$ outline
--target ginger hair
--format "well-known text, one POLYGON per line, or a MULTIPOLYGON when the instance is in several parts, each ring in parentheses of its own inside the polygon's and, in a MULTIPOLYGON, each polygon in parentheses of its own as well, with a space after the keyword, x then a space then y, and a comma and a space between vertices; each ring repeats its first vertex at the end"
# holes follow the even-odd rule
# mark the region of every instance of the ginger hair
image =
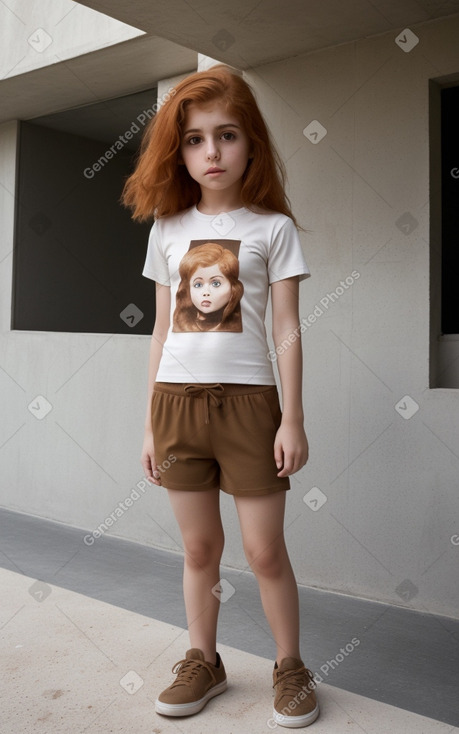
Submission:
POLYGON ((211 103, 222 103, 228 113, 236 117, 248 136, 251 146, 251 157, 244 173, 241 194, 242 205, 248 209, 278 212, 287 215, 298 225, 291 211, 290 203, 284 190, 286 178, 284 166, 277 152, 268 129, 250 87, 244 79, 225 65, 217 65, 205 71, 195 73, 180 81, 146 127, 135 169, 125 182, 121 200, 123 204, 132 210, 133 219, 143 221, 174 215, 198 203, 201 196, 200 187, 191 177, 180 159, 180 148, 187 107, 191 104, 205 106, 211 103))

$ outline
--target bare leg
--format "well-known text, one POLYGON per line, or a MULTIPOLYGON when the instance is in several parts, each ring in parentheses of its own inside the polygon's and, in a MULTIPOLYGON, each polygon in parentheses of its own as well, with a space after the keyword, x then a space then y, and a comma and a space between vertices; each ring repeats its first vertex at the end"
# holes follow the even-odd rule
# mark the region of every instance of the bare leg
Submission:
POLYGON ((299 646, 299 609, 298 590, 286 547, 283 530, 286 492, 281 491, 274 494, 255 497, 235 497, 246 557, 258 581, 263 608, 272 631, 277 648, 277 663, 286 657, 301 658, 299 646))
POLYGON ((171 505, 180 528, 185 552, 183 581, 184 597, 191 647, 201 649, 207 661, 215 665, 217 625, 220 602, 218 597, 211 590, 220 580, 219 567, 224 544, 224 536, 219 507, 219 490, 197 491, 188 491, 168 490, 171 505))

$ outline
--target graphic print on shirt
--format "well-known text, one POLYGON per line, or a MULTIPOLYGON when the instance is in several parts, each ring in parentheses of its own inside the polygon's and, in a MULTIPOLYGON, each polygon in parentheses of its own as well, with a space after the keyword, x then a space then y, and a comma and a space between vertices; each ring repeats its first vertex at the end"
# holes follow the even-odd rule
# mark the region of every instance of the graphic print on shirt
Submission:
POLYGON ((240 300, 245 289, 239 278, 239 262, 238 257, 241 240, 230 240, 214 239, 212 240, 192 240, 187 252, 180 261, 179 269, 180 281, 176 296, 176 305, 173 317, 173 332, 203 332, 212 331, 243 332, 240 300))

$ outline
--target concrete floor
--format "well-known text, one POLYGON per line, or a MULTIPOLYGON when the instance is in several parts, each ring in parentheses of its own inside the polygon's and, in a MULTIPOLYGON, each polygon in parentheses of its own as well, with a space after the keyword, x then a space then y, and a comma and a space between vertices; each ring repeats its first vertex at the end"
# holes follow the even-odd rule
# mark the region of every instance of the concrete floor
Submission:
MULTIPOLYGON (((153 703, 158 692, 173 680, 171 669, 189 647, 181 591, 182 557, 105 535, 90 548, 82 542, 84 531, 6 510, 0 512, 0 562, 2 655, 2 734, 68 732, 197 733, 241 734, 271 731, 273 643, 261 609, 256 582, 251 574, 222 568, 223 587, 229 598, 222 604, 219 631, 219 649, 228 673, 229 691, 215 699, 198 716, 171 720, 155 715, 153 703)), ((459 732, 459 621, 301 587, 302 650, 306 665, 322 677, 318 692, 322 715, 310 731, 330 733, 357 732, 369 734, 425 734, 459 732), (349 654, 339 654, 343 647, 349 654)))

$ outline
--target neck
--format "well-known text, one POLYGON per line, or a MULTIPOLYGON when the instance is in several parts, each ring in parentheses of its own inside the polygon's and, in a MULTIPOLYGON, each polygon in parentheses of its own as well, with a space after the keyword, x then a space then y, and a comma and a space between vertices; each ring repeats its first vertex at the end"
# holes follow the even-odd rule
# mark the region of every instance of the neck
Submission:
POLYGON ((240 195, 240 186, 238 189, 233 191, 214 191, 201 188, 201 198, 197 206, 198 211, 205 214, 218 214, 222 212, 227 212, 241 208, 243 206, 240 195))

